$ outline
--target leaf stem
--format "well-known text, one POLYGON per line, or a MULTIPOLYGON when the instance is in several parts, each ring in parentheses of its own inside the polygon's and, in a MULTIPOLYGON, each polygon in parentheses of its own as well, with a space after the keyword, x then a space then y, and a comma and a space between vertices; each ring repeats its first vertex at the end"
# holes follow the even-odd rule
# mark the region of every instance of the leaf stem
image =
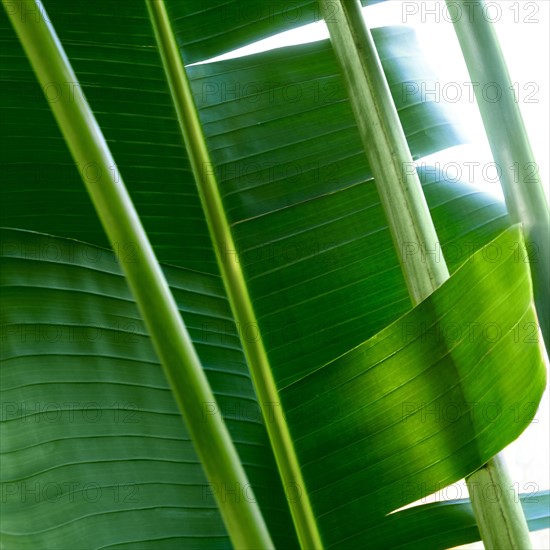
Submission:
POLYGON ((532 547, 529 535, 529 530, 519 497, 515 490, 505 464, 500 455, 496 455, 484 466, 466 478, 470 499, 478 527, 486 550, 517 549, 526 550, 532 547))
POLYGON ((477 102, 500 178, 508 210, 513 222, 523 224, 533 280, 538 316, 546 346, 550 347, 550 310, 547 305, 550 298, 550 216, 548 205, 519 106, 519 100, 516 96, 494 26, 487 18, 484 12, 484 2, 477 0, 448 0, 450 13, 455 13, 457 6, 461 8, 463 16, 453 18, 454 26, 472 81, 476 83, 475 90, 477 102), (484 94, 487 85, 491 85, 499 94, 498 101, 488 101, 484 94))
MULTIPOLYGON (((163 0, 146 0, 181 129, 187 148, 221 273, 236 321, 242 326, 258 326, 241 265, 238 261, 228 259, 222 254, 222 250, 237 250, 222 201, 216 176, 181 55, 173 33, 163 0)), ((243 338, 241 340, 258 397, 264 420, 285 490, 299 491, 300 497, 288 499, 289 507, 301 546, 308 549, 322 549, 323 546, 296 454, 262 338, 252 339, 243 338)))
POLYGON ((362 141, 389 226, 412 302, 416 305, 426 298, 450 276, 445 262, 435 252, 438 245, 438 239, 398 114, 393 101, 371 33, 364 23, 360 2, 356 0, 319 0, 330 34, 332 45, 342 69, 348 89, 351 104, 362 141))
MULTIPOLYGON (((215 403, 215 399, 176 304, 125 186, 117 172, 116 165, 102 132, 83 94, 63 94, 59 101, 49 103, 76 163, 94 168, 92 178, 86 178, 86 171, 82 170, 84 182, 105 230, 111 242, 121 248, 130 243, 138 252, 137 261, 126 262, 119 259, 148 330, 209 481, 213 487, 248 487, 248 481, 226 426, 220 415, 204 415, 205 404, 215 403)), ((79 82, 43 6, 37 0, 2 0, 4 5, 41 85, 79 82)), ((240 548, 273 548, 272 542, 257 503, 252 499, 218 499, 218 505, 234 545, 240 548)))

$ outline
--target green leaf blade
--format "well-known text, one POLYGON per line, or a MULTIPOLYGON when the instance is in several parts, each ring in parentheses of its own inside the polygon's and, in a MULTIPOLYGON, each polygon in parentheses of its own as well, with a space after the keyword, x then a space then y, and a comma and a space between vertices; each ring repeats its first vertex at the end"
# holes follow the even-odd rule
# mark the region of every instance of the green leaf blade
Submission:
POLYGON ((113 253, 87 244, 24 231, 4 230, 2 234, 2 364, 2 445, 3 539, 12 548, 34 548, 46 545, 74 549, 76 536, 84 547, 100 547, 115 544, 155 544, 165 538, 206 548, 232 546, 216 504, 216 495, 239 502, 253 498, 269 512, 268 523, 278 545, 296 547, 296 541, 286 527, 291 520, 245 362, 236 337, 237 331, 219 278, 173 267, 164 269, 215 394, 217 403, 205 403, 200 412, 204 422, 213 416, 223 416, 243 462, 250 484, 236 487, 208 482, 137 310, 113 253), (227 329, 223 345, 214 345, 212 335, 220 327, 227 329))
POLYGON ((343 544, 358 545, 366 542, 361 536, 385 514, 462 478, 483 464, 521 434, 530 421, 544 390, 546 376, 540 343, 536 338, 526 343, 525 337, 536 321, 527 265, 514 261, 509 247, 521 241, 521 233, 516 225, 502 234, 491 244, 503 251, 502 259, 491 264, 480 250, 437 291, 413 310, 363 344, 305 377, 281 388, 283 405, 292 421, 291 428, 303 466, 305 479, 317 497, 316 513, 322 518, 323 534, 327 547, 343 544), (515 406, 532 413, 517 417, 515 406), (480 329, 477 334, 469 330, 469 324, 480 329), (311 424, 316 412, 318 420, 313 430, 311 424), (489 295, 494 298, 488 308, 489 295))

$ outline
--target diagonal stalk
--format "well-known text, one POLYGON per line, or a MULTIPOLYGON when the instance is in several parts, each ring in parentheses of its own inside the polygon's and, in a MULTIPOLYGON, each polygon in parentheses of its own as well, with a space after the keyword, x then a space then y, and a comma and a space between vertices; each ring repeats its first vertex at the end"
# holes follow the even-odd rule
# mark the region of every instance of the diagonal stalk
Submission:
POLYGON ((532 548, 527 521, 521 506, 521 502, 512 482, 505 464, 500 455, 496 455, 484 466, 466 478, 470 499, 480 534, 486 550, 516 549, 525 550, 532 548))
POLYGON ((438 245, 438 239, 422 189, 392 97, 370 32, 363 22, 361 6, 358 0, 319 0, 330 34, 332 45, 342 69, 352 108, 363 144, 388 223, 413 305, 418 304, 450 277, 445 261, 439 259, 439 254, 433 253, 438 245))
MULTIPOLYGON (((319 0, 330 34, 332 44, 343 73, 357 125, 381 200, 413 305, 417 305, 450 277, 444 258, 437 254, 438 239, 416 170, 408 169, 414 166, 402 127, 371 34, 364 21, 359 0, 319 0)), ((497 537, 487 547, 524 549, 530 547, 528 528, 519 501, 510 489, 511 483, 498 455, 466 479, 471 489, 480 485, 486 489, 488 481, 498 484, 500 498, 489 500, 479 490, 472 493, 473 506, 481 533, 489 532, 497 537)))
MULTIPOLYGON (((230 261, 222 254, 222 250, 237 250, 222 201, 217 180, 183 62, 163 0, 146 0, 183 137, 185 141, 199 193, 216 253, 219 266, 235 319, 242 326, 258 326, 240 262, 234 260, 230 261)), ((301 546, 308 549, 319 549, 323 547, 307 490, 283 411, 262 338, 241 340, 278 467, 285 489, 295 488, 300 494, 299 498, 288 499, 289 507, 301 546)))
POLYGON ((518 102, 498 40, 494 27, 484 12, 484 1, 475 0, 447 0, 450 14, 452 14, 454 26, 474 87, 478 104, 494 159, 497 165, 508 211, 513 223, 523 223, 533 279, 535 299, 541 330, 547 347, 550 346, 550 310, 547 305, 550 294, 550 216, 547 202, 521 114, 518 102), (498 101, 488 101, 483 93, 488 84, 497 91, 498 101), (461 10, 461 16, 455 16, 457 8, 461 10))
POLYGON ((332 45, 342 70, 352 108, 367 157, 388 223, 413 305, 420 303, 450 277, 444 258, 435 252, 439 242, 417 172, 413 169, 414 165, 406 139, 370 30, 365 25, 359 0, 319 0, 322 12, 326 14, 332 45))
MULTIPOLYGON (((110 241, 115 244, 132 243, 139 254, 136 262, 120 262, 150 334, 175 398, 181 411, 210 484, 249 487, 247 478, 227 429, 221 417, 214 415, 203 416, 203 405, 215 399, 176 304, 125 186, 116 173, 116 166, 106 141, 83 94, 65 95, 50 105, 76 164, 95 167, 93 180, 83 177, 86 187, 110 241)), ((77 78, 43 6, 36 0, 2 1, 42 87, 52 82, 77 84, 77 78)), ((272 542, 255 499, 218 499, 218 505, 234 545, 240 548, 273 548, 272 542)))

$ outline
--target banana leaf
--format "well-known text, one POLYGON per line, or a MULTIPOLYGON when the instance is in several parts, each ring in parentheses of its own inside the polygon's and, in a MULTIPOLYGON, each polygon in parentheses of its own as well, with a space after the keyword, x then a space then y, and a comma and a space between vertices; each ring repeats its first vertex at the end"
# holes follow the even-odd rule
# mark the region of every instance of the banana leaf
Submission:
MULTIPOLYGON (((5 128, 0 145, 9 162, 2 164, 2 225, 13 228, 3 232, 3 419, 3 544, 11 548, 60 547, 227 547, 230 542, 212 496, 249 499, 248 487, 214 487, 207 483, 117 262, 133 261, 135 250, 108 243, 79 179, 97 177, 97 166, 74 166, 47 104, 60 93, 85 93, 106 136, 173 291, 218 401, 205 404, 204 415, 223 414, 277 547, 297 546, 287 502, 308 492, 325 546, 363 545, 375 535, 387 548, 401 544, 387 535, 390 512, 472 472, 519 435, 534 413, 545 382, 540 346, 532 331, 536 321, 521 235, 499 201, 463 183, 441 181, 434 173, 422 173, 424 187, 441 242, 441 250, 455 275, 432 299, 411 310, 389 231, 363 154, 337 65, 327 41, 188 69, 215 171, 237 249, 222 250, 227 260, 240 262, 259 324, 241 327, 231 313, 145 6, 135 2, 117 2, 116 9, 100 4, 93 11, 78 1, 65 10, 58 1, 44 3, 78 76, 80 83, 55 83, 41 90, 11 28, 3 16, 2 111, 5 128), (281 482, 244 355, 243 346, 259 337, 264 342, 281 400, 293 439, 305 479, 305 487, 288 487, 281 482), (512 402, 528 408, 520 423, 508 411, 512 402)), ((461 142, 461 137, 442 105, 401 97, 402 85, 428 75, 411 32, 400 29, 379 29, 375 37, 414 159, 461 142)), ((193 17, 207 17, 186 3, 167 3, 186 63, 205 58, 283 28, 257 20, 250 26, 224 19, 206 35, 193 17)), ((461 543, 470 518, 457 520, 456 537, 434 532, 430 545, 461 543)), ((389 530, 414 538, 424 532, 405 523, 389 530)))

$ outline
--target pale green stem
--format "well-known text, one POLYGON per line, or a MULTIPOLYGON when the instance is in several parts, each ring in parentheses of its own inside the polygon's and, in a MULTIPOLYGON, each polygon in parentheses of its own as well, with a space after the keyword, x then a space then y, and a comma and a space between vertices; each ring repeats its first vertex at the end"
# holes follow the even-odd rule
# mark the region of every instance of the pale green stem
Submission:
POLYGON ((427 297, 450 276, 445 261, 436 253, 439 242, 422 189, 394 103, 370 32, 363 22, 361 6, 358 0, 319 0, 322 11, 326 16, 332 44, 343 72, 351 104, 362 141, 395 245, 412 302, 416 305, 427 297))
POLYGON ((526 550, 532 547, 529 535, 529 530, 519 497, 510 478, 505 464, 501 457, 497 455, 483 467, 466 478, 470 499, 481 537, 487 550, 519 549, 526 550))
MULTIPOLYGON (((246 283, 238 258, 223 254, 224 250, 237 251, 222 201, 214 168, 208 149, 181 55, 173 33, 163 0, 146 0, 181 129, 186 145, 219 265, 235 319, 242 326, 258 326, 246 283)), ((322 543, 287 423, 285 418, 267 354, 261 337, 253 340, 244 338, 241 341, 246 356, 268 433, 285 490, 299 498, 289 498, 290 510, 302 549, 322 549, 322 543)))
MULTIPOLYGON (((364 21, 359 0, 319 0, 330 34, 332 45, 343 72, 356 122, 381 200, 413 305, 417 305, 450 277, 444 258, 434 252, 439 245, 435 229, 406 140, 371 34, 364 21)), ((481 527, 486 518, 499 523, 491 527, 491 532, 501 531, 507 532, 509 545, 501 548, 521 548, 510 544, 514 541, 530 540, 521 506, 509 490, 501 493, 501 498, 496 502, 480 498, 481 490, 473 503, 480 531, 489 532, 481 527)), ((506 476, 498 457, 494 458, 467 479, 468 483, 483 483, 486 471, 503 480, 506 476)))
MULTIPOLYGON (((136 262, 120 262, 144 320, 209 481, 216 496, 220 494, 223 487, 249 487, 247 478, 225 424, 219 415, 204 415, 205 407, 216 402, 176 304, 113 159, 106 141, 84 96, 80 94, 63 94, 59 101, 49 103, 74 159, 82 167, 93 167, 93 179, 84 177, 84 182, 110 241, 121 249, 130 242, 139 253, 136 262)), ((34 0, 2 1, 41 85, 55 83, 60 87, 69 83, 74 86, 78 81, 61 44, 41 4, 34 0)), ((239 548, 273 548, 272 542, 255 499, 217 499, 220 510, 234 545, 239 548)))
MULTIPOLYGON (((498 169, 508 211, 513 222, 523 224, 531 267, 538 316, 546 346, 550 346, 550 310, 548 303, 550 296, 550 216, 548 205, 539 174, 539 168, 535 161, 519 107, 520 98, 516 97, 514 85, 511 80, 495 29, 484 11, 484 2, 471 0, 447 0, 449 13, 453 19, 455 30, 473 83, 477 101, 496 165, 498 169)), ((519 93, 525 92, 522 85, 519 93)))

